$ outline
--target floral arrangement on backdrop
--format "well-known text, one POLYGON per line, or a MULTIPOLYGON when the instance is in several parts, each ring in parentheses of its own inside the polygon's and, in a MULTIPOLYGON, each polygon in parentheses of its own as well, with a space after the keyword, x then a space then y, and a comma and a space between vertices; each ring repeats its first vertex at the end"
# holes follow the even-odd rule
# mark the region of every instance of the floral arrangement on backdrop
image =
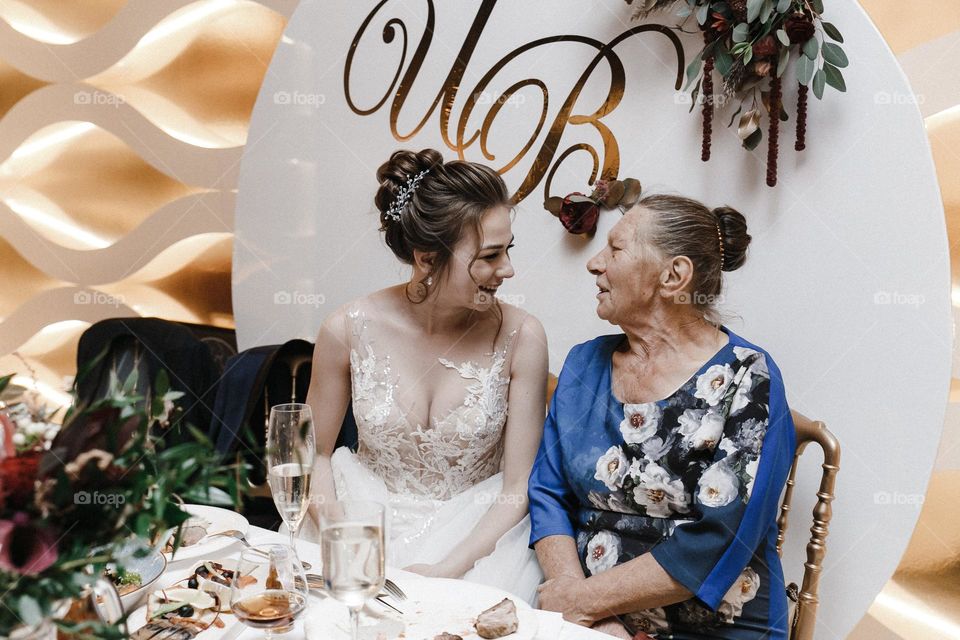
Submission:
POLYGON ((626 210, 633 206, 640 198, 642 187, 638 180, 631 178, 621 180, 614 179, 610 180, 602 179, 595 180, 593 191, 588 195, 578 192, 562 197, 555 196, 546 198, 544 208, 558 218, 566 230, 572 234, 584 234, 591 237, 595 234, 598 224, 600 210, 620 207, 626 210))
MULTIPOLYGON (((39 626, 62 610, 62 604, 80 597, 111 561, 123 567, 121 549, 129 550, 131 541, 140 541, 138 556, 166 542, 165 532, 176 528, 179 545, 179 527, 189 515, 178 506, 183 501, 234 506, 240 496, 239 465, 222 461, 205 435, 191 426, 169 427, 180 392, 170 390, 166 373, 158 374, 150 398, 136 395, 136 371, 123 384, 112 373, 109 396, 88 406, 69 409, 61 430, 31 429, 32 420, 12 409, 0 409, 0 429, 4 431, 0 453, 0 592, 5 606, 0 607, 0 637, 8 637, 14 628, 39 626), (190 429, 196 439, 167 447, 163 437, 174 428, 190 429), (15 437, 25 432, 36 433, 32 440, 15 437), (46 434, 56 432, 51 441, 46 434)), ((74 623, 56 621, 60 629, 99 638, 123 637, 120 628, 92 622, 74 623)), ((11 376, 0 378, 0 392, 9 383, 11 376)))
POLYGON ((769 125, 766 184, 776 186, 779 143, 779 122, 789 120, 785 107, 782 82, 788 67, 793 64, 799 86, 796 105, 797 117, 795 151, 805 149, 807 100, 810 86, 817 98, 822 99, 827 85, 842 92, 847 88, 840 68, 848 67, 848 59, 841 46, 844 37, 834 25, 821 19, 824 9, 823 0, 624 0, 635 8, 634 19, 641 19, 679 4, 677 15, 684 19, 678 27, 682 32, 687 21, 694 16, 705 44, 686 69, 687 85, 693 98, 691 109, 701 103, 703 122, 702 161, 710 160, 714 105, 722 107, 731 102, 739 105, 728 126, 739 116, 737 132, 745 148, 753 150, 762 142, 761 114, 766 114, 769 125), (714 71, 719 74, 721 81, 719 89, 714 86, 714 71))

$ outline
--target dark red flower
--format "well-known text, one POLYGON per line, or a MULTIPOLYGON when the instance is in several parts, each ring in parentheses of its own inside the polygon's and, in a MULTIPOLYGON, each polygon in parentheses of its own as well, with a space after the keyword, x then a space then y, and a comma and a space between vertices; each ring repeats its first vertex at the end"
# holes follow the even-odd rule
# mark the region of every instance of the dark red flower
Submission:
POLYGON ((10 457, 0 460, 0 504, 13 509, 20 509, 25 508, 33 502, 35 490, 35 482, 38 476, 38 468, 42 455, 41 451, 31 451, 18 456, 10 457))
POLYGON ((774 36, 768 35, 760 39, 757 43, 753 45, 753 53, 754 57, 765 57, 777 54, 778 50, 778 44, 774 36))
POLYGON ((712 12, 712 17, 713 21, 710 25, 710 27, 717 35, 722 35, 731 29, 730 23, 720 12, 712 12))
POLYGON ((596 232, 599 215, 599 206, 580 192, 569 195, 563 199, 563 204, 558 217, 567 231, 573 234, 585 234, 592 235, 596 232))
POLYGON ((24 575, 37 575, 52 565, 57 559, 56 539, 52 531, 32 524, 27 513, 18 512, 9 520, 0 520, 0 568, 9 571, 24 575))
POLYGON ((800 11, 791 15, 784 23, 784 29, 791 43, 795 44, 807 42, 815 33, 815 26, 810 17, 800 11))

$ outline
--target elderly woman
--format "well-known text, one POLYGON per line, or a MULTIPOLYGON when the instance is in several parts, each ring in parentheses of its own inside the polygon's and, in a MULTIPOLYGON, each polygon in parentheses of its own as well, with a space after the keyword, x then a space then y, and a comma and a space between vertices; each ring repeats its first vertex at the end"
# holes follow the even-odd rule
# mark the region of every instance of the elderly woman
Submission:
POLYGON ((597 314, 623 331, 575 346, 566 359, 548 415, 542 444, 530 479, 531 540, 547 579, 540 589, 540 607, 563 612, 565 619, 626 638, 639 631, 660 638, 787 638, 787 607, 782 572, 776 548, 778 503, 795 449, 795 435, 779 371, 768 353, 715 322, 712 303, 721 292, 721 273, 742 266, 750 239, 743 216, 730 208, 710 209, 688 198, 661 195, 644 198, 613 227, 605 248, 586 264, 599 286, 597 314))

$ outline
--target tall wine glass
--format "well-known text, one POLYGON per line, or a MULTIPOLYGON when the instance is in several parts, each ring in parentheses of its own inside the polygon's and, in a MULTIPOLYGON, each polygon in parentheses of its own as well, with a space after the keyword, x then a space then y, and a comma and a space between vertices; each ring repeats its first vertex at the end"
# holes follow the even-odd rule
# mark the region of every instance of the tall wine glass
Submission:
POLYGON ((360 501, 343 501, 323 506, 320 516, 320 530, 324 581, 327 592, 350 609, 352 640, 358 640, 359 628, 359 613, 367 600, 377 595, 384 586, 385 578, 384 509, 380 503, 360 501))
POLYGON ((230 604, 233 614, 247 626, 265 630, 265 638, 270 639, 275 634, 282 634, 291 630, 294 621, 305 611, 309 592, 304 571, 294 550, 282 544, 254 546, 243 550, 231 581, 230 604))
POLYGON ((296 533, 309 507, 311 476, 314 463, 316 442, 310 405, 300 403, 289 403, 273 406, 270 411, 267 441, 267 455, 268 477, 274 502, 288 529, 291 548, 295 549, 294 542, 296 533))

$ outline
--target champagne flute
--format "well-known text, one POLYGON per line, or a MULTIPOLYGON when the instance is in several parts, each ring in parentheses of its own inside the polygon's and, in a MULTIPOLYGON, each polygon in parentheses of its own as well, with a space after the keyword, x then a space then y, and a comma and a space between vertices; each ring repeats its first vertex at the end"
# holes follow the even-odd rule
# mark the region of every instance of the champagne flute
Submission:
POLYGON ((308 594, 306 575, 294 550, 282 544, 252 546, 243 550, 231 581, 230 594, 230 605, 233 614, 246 625, 252 628, 265 630, 265 637, 269 640, 275 634, 282 634, 291 630, 294 621, 306 610, 308 594))
POLYGON ((359 613, 368 599, 376 596, 384 586, 385 578, 384 507, 380 503, 360 501, 342 501, 322 507, 320 518, 320 530, 324 583, 329 594, 349 608, 352 640, 358 640, 359 630, 359 613))
POLYGON ((295 549, 295 535, 309 507, 311 476, 314 463, 316 442, 310 406, 302 403, 287 403, 272 407, 270 411, 267 444, 268 478, 274 502, 288 529, 291 548, 295 549))

